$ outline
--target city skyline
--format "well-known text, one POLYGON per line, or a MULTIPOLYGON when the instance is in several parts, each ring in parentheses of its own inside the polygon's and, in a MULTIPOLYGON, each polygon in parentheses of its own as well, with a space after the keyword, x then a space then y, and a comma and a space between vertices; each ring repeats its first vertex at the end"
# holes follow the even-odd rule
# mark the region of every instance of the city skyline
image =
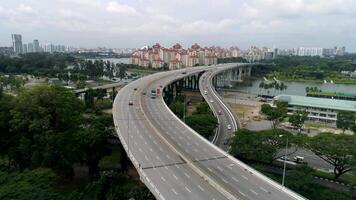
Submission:
POLYGON ((8 35, 18 33, 24 35, 23 41, 32 38, 37 38, 45 43, 50 42, 90 48, 99 46, 128 48, 139 47, 159 41, 162 45, 170 46, 179 41, 184 47, 196 42, 207 46, 218 45, 223 47, 238 46, 245 49, 251 46, 264 46, 281 48, 346 46, 351 53, 356 51, 354 28, 356 21, 355 11, 356 3, 350 0, 331 0, 326 2, 321 0, 291 0, 287 1, 277 0, 264 1, 260 0, 248 1, 244 0, 234 1, 229 0, 219 1, 198 0, 193 2, 183 1, 172 1, 151 0, 147 1, 73 0, 55 0, 50 3, 40 0, 36 1, 26 0, 3 1, 0 7, 0 46, 11 46, 8 35))

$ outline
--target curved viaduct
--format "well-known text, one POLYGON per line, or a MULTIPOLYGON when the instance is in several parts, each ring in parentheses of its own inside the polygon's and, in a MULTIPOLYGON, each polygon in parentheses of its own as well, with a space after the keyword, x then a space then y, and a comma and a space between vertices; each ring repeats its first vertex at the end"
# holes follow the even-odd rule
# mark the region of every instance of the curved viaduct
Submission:
MULTIPOLYGON (((213 75, 228 70, 243 67, 243 64, 234 63, 214 66, 208 66, 190 68, 153 74, 140 79, 129 84, 118 92, 113 105, 113 116, 117 134, 128 156, 137 170, 143 183, 147 186, 157 199, 166 200, 178 199, 185 200, 191 199, 198 200, 242 199, 301 200, 305 198, 275 182, 228 154, 211 143, 182 122, 179 118, 175 116, 165 103, 161 94, 155 99, 151 99, 149 94, 143 95, 144 91, 149 91, 153 88, 164 87, 171 83, 184 77, 204 72, 199 84, 200 89, 205 88, 209 90, 206 98, 214 98, 214 102, 209 104, 213 110, 222 109, 230 120, 233 120, 229 113, 229 109, 224 104, 211 85, 213 75)), ((234 130, 238 127, 231 122, 234 130)))

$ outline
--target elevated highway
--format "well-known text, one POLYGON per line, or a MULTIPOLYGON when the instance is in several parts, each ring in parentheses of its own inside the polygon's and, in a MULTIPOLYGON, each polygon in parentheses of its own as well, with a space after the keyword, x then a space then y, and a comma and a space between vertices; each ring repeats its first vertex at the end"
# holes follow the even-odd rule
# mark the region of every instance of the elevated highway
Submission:
MULTIPOLYGON (((273 181, 241 162, 237 160, 202 137, 174 115, 165 103, 161 95, 152 100, 148 94, 144 95, 144 91, 167 85, 184 77, 205 71, 215 73, 219 70, 226 70, 242 66, 237 64, 226 64, 217 66, 188 68, 188 69, 165 72, 150 75, 129 84, 118 92, 113 105, 113 116, 117 134, 129 157, 140 175, 141 180, 151 191, 157 199, 209 199, 213 200, 228 199, 269 199, 273 200, 304 199, 304 198, 273 181)), ((216 104, 221 104, 220 100, 215 100, 216 104)), ((232 124, 234 130, 238 127, 232 124)))

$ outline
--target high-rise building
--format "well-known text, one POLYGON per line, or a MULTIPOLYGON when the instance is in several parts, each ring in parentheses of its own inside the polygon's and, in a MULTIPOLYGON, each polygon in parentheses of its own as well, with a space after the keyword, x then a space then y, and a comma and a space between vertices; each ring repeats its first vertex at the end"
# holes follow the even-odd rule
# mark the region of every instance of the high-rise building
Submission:
POLYGON ((36 52, 40 52, 39 40, 38 42, 38 40, 34 40, 33 43, 33 51, 36 52))
POLYGON ((23 52, 24 54, 28 53, 28 47, 27 49, 28 45, 27 44, 23 44, 23 52))
POLYGON ((33 43, 28 43, 27 48, 27 53, 31 53, 35 52, 34 50, 34 46, 33 43))
POLYGON ((22 36, 19 34, 12 34, 12 40, 13 48, 15 53, 22 53, 23 51, 22 40, 22 36))

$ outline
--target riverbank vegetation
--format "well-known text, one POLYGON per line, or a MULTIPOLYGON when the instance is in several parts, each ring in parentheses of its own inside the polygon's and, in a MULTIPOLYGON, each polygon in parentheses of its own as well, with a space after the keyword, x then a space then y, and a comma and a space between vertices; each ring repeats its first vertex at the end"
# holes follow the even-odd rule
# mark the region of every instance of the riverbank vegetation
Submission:
POLYGON ((356 69, 356 63, 351 59, 347 57, 326 58, 314 57, 281 56, 271 61, 264 61, 268 65, 263 65, 259 67, 255 67, 252 72, 256 76, 266 76, 267 78, 271 78, 275 77, 280 80, 287 81, 319 82, 324 82, 324 80, 330 82, 331 80, 335 83, 352 84, 356 84, 356 78, 352 78, 350 74, 342 73, 343 71, 354 72, 356 69))

